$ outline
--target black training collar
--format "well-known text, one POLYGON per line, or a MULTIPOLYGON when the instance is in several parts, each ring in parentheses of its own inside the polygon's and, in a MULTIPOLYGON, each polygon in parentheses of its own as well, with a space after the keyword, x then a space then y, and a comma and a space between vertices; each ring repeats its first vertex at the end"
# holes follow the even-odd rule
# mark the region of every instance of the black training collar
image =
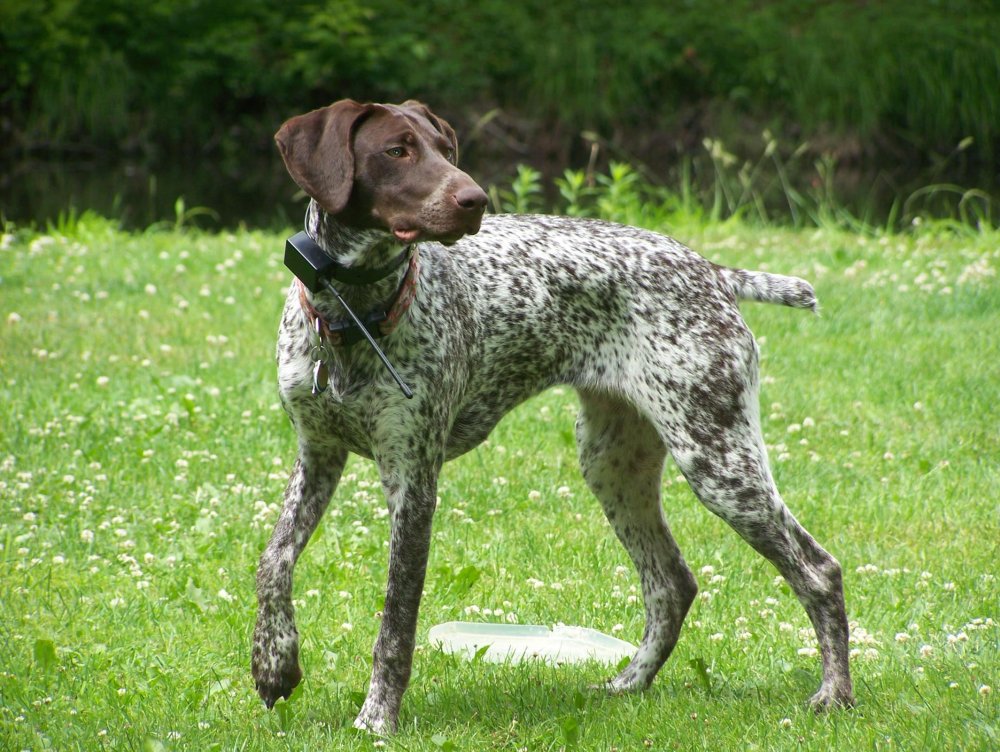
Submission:
POLYGON ((374 283, 390 275, 408 260, 411 254, 411 246, 406 246, 398 256, 393 259, 385 266, 377 268, 351 267, 342 265, 333 260, 304 230, 286 240, 285 264, 314 292, 318 291, 318 276, 329 277, 348 285, 362 285, 374 283), (310 284, 315 276, 316 286, 310 284))

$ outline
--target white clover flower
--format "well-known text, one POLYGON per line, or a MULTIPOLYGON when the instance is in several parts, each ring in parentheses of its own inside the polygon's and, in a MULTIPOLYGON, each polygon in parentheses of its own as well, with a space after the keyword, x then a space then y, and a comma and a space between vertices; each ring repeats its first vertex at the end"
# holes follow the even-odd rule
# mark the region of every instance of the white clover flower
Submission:
POLYGON ((779 722, 779 726, 782 728, 789 728, 793 725, 791 719, 786 717, 779 722))
POLYGON ((814 657, 818 655, 818 650, 814 647, 804 647, 797 650, 797 654, 801 656, 808 657, 814 657))
POLYGON ((934 649, 932 645, 925 644, 920 647, 919 651, 921 658, 926 658, 933 654, 934 649))
POLYGON ((990 695, 993 689, 988 685, 982 685, 978 688, 978 692, 981 696, 986 697, 990 695))

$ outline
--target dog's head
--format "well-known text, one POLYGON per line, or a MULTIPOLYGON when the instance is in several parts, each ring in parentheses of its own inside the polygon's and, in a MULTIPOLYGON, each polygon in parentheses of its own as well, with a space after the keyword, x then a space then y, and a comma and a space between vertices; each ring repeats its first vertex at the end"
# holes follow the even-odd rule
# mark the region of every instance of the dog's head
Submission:
POLYGON ((399 105, 361 104, 352 100, 344 100, 287 120, 276 133, 275 140, 290 175, 297 184, 327 212, 350 227, 386 230, 402 243, 424 240, 450 241, 478 232, 488 197, 469 175, 457 168, 458 144, 453 128, 424 105, 412 100, 399 105))

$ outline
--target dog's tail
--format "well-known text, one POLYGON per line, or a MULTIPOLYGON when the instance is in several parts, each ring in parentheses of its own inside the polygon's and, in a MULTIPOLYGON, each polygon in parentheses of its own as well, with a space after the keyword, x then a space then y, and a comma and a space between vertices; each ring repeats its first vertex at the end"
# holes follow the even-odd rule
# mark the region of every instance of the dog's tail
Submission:
POLYGON ((801 278, 764 272, 724 267, 718 267, 721 278, 729 284, 737 299, 780 304, 792 307, 817 311, 818 301, 812 285, 801 278))

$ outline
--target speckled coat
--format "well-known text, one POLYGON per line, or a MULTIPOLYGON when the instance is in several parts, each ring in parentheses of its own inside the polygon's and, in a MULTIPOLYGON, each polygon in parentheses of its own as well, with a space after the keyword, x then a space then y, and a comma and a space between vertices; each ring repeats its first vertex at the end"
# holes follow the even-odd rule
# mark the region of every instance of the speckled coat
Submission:
MULTIPOLYGON (((451 243, 421 242, 417 296, 397 329, 379 342, 415 395, 408 401, 365 342, 332 352, 328 390, 313 395, 313 348, 309 321, 293 285, 283 312, 277 349, 279 394, 299 438, 299 454, 285 496, 285 504, 258 571, 258 618, 254 636, 253 671, 261 696, 269 706, 299 683, 298 639, 291 602, 292 568, 332 496, 349 452, 373 459, 378 466, 392 522, 387 590, 369 692, 355 725, 382 733, 394 729, 412 663, 418 608, 424 580, 439 473, 443 463, 479 445, 507 411, 556 383, 575 387, 582 403, 576 429, 582 473, 638 570, 648 622, 635 658, 606 685, 611 692, 641 689, 649 685, 673 648, 698 587, 669 530, 660 505, 660 480, 668 451, 701 501, 775 565, 799 597, 816 630, 823 661, 823 680, 811 703, 819 708, 853 702, 848 663, 848 632, 839 565, 799 524, 785 506, 773 482, 759 425, 757 346, 737 307, 741 298, 811 309, 817 304, 811 286, 797 278, 718 267, 673 239, 648 231, 594 220, 543 216, 486 216, 478 233, 451 243)), ((306 220, 311 237, 333 257, 378 266, 399 253, 402 243, 387 230, 348 228, 314 201, 306 220)), ((393 295, 404 269, 375 284, 340 290, 351 306, 363 311, 393 295)), ((327 292, 312 296, 312 304, 325 319, 345 317, 327 292)))

